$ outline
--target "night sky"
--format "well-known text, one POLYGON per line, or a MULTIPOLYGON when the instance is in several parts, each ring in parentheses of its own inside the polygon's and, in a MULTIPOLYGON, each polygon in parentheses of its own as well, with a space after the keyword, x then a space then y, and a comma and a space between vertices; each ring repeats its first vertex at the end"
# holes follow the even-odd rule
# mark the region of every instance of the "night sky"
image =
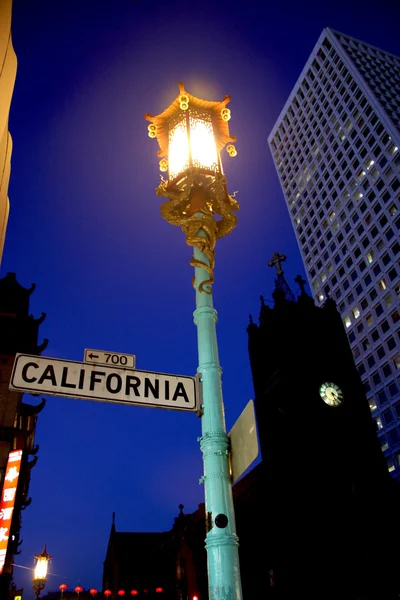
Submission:
MULTIPOLYGON (((194 376, 197 368, 196 329, 192 320, 195 304, 189 248, 181 231, 161 219, 159 207, 163 200, 154 194, 160 178, 157 141, 149 139, 143 113, 159 114, 177 97, 179 80, 191 94, 209 100, 222 100, 225 94, 232 96, 230 130, 237 138, 238 155, 233 159, 222 153, 230 193, 236 191, 240 206, 237 229, 217 243, 214 292, 227 428, 228 432, 253 394, 246 333, 250 312, 257 322, 261 294, 270 302, 275 272, 266 264, 275 250, 288 255, 284 273, 295 294, 299 288, 293 281, 297 274, 305 274, 266 139, 323 28, 328 26, 400 55, 398 0, 271 2, 265 0, 184 2, 151 0, 14 0, 12 34, 18 65, 9 125, 13 143, 10 191, 11 210, 0 277, 14 271, 22 286, 38 285, 31 297, 31 314, 48 313, 39 333, 50 340, 43 356, 82 361, 85 347, 136 354, 138 369, 194 376)), ((32 557, 46 545, 53 559, 45 592, 57 589, 60 584, 100 588, 113 510, 118 531, 165 531, 171 528, 181 502, 189 514, 204 500, 201 453, 197 439, 201 432, 199 419, 191 413, 50 397, 37 422, 36 441, 40 447, 30 486, 31 505, 23 512, 21 554, 16 556, 15 583, 25 588, 24 600, 31 600, 32 557)), ((25 401, 36 404, 40 399, 25 395, 25 401)))

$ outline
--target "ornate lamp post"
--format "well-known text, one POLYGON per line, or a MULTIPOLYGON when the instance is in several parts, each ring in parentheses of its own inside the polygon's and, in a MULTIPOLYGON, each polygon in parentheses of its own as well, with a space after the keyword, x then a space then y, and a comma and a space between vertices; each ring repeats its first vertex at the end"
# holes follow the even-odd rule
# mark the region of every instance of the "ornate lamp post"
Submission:
POLYGON ((52 557, 47 553, 46 549, 46 545, 44 545, 44 548, 41 554, 35 555, 34 557, 36 561, 32 582, 32 586, 35 592, 35 600, 38 600, 40 593, 44 588, 46 584, 47 578, 47 574, 48 564, 51 560, 52 557))
POLYGON ((157 139, 159 145, 160 171, 168 171, 168 180, 162 179, 155 193, 168 199, 161 206, 161 214, 170 223, 181 227, 188 245, 193 247, 193 256, 190 262, 194 269, 193 285, 196 291, 196 308, 194 315, 198 336, 198 372, 201 378, 203 394, 201 451, 203 455, 206 515, 207 519, 206 547, 207 551, 209 600, 240 600, 242 596, 235 518, 228 458, 229 442, 226 431, 216 331, 217 313, 213 307, 212 290, 216 240, 230 233, 236 225, 237 218, 235 212, 240 207, 234 197, 228 194, 220 156, 221 151, 225 146, 230 156, 236 156, 236 150, 232 143, 236 138, 230 136, 228 123, 231 113, 226 107, 230 99, 227 95, 221 102, 205 101, 191 95, 179 84, 180 94, 165 111, 156 116, 147 114, 149 137, 157 139))

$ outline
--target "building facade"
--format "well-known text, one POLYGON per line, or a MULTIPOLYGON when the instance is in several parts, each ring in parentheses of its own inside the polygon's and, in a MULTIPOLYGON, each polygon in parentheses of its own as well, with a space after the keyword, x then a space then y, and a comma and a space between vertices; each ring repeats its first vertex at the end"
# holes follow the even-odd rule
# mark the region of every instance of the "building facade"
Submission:
POLYGON ((16 76, 17 64, 16 55, 13 46, 11 32, 12 0, 2 0, 0 3, 0 118, 0 264, 2 257, 9 212, 8 184, 9 184, 11 165, 12 141, 8 128, 9 114, 16 76))
POLYGON ((12 586, 13 568, 16 555, 20 553, 20 534, 23 510, 30 504, 29 489, 31 471, 37 462, 38 447, 35 443, 35 434, 37 418, 45 403, 44 398, 36 405, 24 403, 22 393, 9 390, 9 383, 16 352, 38 355, 47 346, 47 339, 39 346, 38 339, 39 327, 45 317, 44 313, 36 320, 29 312, 29 299, 36 286, 25 288, 19 284, 14 273, 9 273, 0 280, 0 493, 0 598, 4 600, 15 597, 12 586))
MULTIPOLYGON (((393 477, 400 479, 400 245, 400 58, 326 27, 322 33, 271 132, 268 140, 312 292, 318 303, 323 304, 328 296, 335 300, 343 320, 356 364, 366 390, 369 403, 389 469, 393 477)), ((321 336, 321 351, 330 342, 321 336)))
POLYGON ((305 281, 299 275, 296 280, 301 292, 296 298, 285 280, 281 262, 286 258, 276 252, 269 264, 277 267, 273 303, 262 300, 258 323, 252 322, 248 327, 249 355, 254 386, 254 400, 262 462, 234 487, 243 586, 249 597, 255 596, 260 588, 264 586, 266 597, 288 599, 299 596, 317 600, 386 600, 396 598, 400 590, 398 571, 399 551, 391 551, 400 532, 399 525, 383 529, 371 520, 374 507, 385 506, 389 513, 395 512, 400 499, 398 482, 390 478, 362 381, 354 361, 342 319, 333 300, 329 297, 320 307, 305 290, 305 281), (263 549, 255 551, 257 539, 262 540, 263 549))

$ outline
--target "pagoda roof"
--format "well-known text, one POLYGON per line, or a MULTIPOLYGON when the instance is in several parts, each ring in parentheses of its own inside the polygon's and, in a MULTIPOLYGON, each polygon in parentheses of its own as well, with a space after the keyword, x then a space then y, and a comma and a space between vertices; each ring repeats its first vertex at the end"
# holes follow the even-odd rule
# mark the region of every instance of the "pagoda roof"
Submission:
POLYGON ((214 133, 218 149, 220 152, 228 142, 236 142, 236 137, 230 135, 228 122, 223 120, 221 114, 222 109, 230 102, 230 96, 226 95, 222 101, 208 101, 195 97, 185 90, 183 83, 179 82, 179 94, 173 102, 161 113, 155 116, 145 113, 145 119, 156 125, 156 136, 160 149, 157 154, 160 158, 168 155, 168 126, 170 119, 176 115, 180 110, 180 96, 184 94, 189 98, 189 108, 205 110, 213 114, 214 133))
POLYGON ((44 398, 43 397, 39 405, 32 405, 21 402, 20 407, 20 414, 24 416, 31 416, 39 414, 44 407, 46 403, 46 399, 44 398))
POLYGON ((0 312, 14 314, 21 313, 28 314, 29 308, 29 299, 30 295, 35 289, 36 285, 32 284, 30 288, 25 288, 17 281, 16 274, 12 272, 8 272, 4 277, 0 279, 0 312))

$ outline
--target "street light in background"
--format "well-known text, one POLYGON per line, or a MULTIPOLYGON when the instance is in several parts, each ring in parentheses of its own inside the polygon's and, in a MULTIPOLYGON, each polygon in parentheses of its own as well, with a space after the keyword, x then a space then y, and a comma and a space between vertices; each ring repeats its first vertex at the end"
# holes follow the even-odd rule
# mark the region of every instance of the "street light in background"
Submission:
POLYGON ((41 554, 35 555, 34 558, 36 561, 32 582, 32 586, 35 592, 35 600, 39 598, 41 592, 44 588, 46 584, 47 578, 47 574, 48 564, 51 560, 52 557, 48 554, 46 549, 46 545, 44 545, 44 548, 41 554))
POLYGON ((149 137, 157 139, 159 146, 160 170, 168 173, 168 180, 162 178, 156 194, 168 199, 161 206, 161 214, 171 224, 180 226, 185 235, 187 244, 193 248, 193 256, 190 262, 195 271, 193 285, 196 291, 196 309, 194 313, 194 320, 197 327, 199 365, 198 370, 202 384, 202 435, 200 445, 203 456, 206 518, 206 540, 209 596, 210 600, 240 600, 242 596, 238 550, 231 480, 229 466, 229 440, 226 431, 216 331, 217 313, 213 307, 212 290, 216 240, 230 233, 236 225, 237 218, 235 212, 240 208, 235 198, 228 194, 220 154, 224 147, 231 157, 235 156, 234 137, 230 136, 228 123, 231 111, 226 107, 230 100, 228 95, 220 102, 202 100, 191 95, 179 84, 180 94, 167 109, 157 116, 147 115, 149 137))

